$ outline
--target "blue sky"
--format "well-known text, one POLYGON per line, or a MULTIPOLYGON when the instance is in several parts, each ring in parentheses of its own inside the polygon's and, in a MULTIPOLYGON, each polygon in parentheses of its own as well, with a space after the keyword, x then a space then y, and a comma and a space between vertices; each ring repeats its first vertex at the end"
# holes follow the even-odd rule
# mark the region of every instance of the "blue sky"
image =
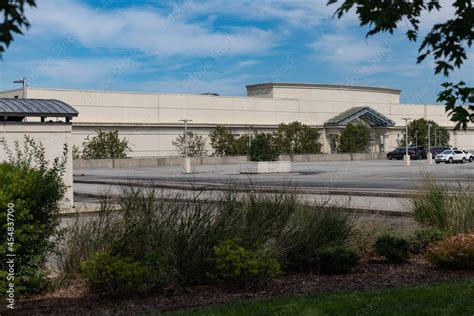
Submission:
MULTIPOLYGON (((57 88, 195 93, 216 92, 225 95, 245 95, 245 84, 265 82, 301 82, 380 86, 402 89, 402 103, 435 103, 438 86, 445 78, 434 76, 432 59, 416 66, 416 54, 419 43, 410 43, 404 37, 405 23, 400 23, 400 30, 393 36, 382 34, 365 39, 366 28, 361 28, 353 12, 339 21, 332 17, 335 6, 326 7, 326 0, 232 0, 185 0, 177 1, 139 0, 135 1, 117 0, 39 0, 38 8, 27 11, 32 27, 21 37, 17 37, 0 62, 0 90, 14 88, 13 80, 26 76, 31 86, 57 88)), ((451 17, 453 13, 449 5, 445 5, 445 10, 421 17, 421 34, 426 34, 433 24, 451 17)), ((472 48, 469 52, 470 59, 461 70, 454 73, 450 79, 456 81, 463 79, 472 85, 474 69, 472 48)))

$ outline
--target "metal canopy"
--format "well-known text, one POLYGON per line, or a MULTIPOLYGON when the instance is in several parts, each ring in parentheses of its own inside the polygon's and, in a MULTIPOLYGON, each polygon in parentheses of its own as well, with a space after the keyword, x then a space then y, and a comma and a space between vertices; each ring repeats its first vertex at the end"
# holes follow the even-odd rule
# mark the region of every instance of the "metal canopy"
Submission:
POLYGON ((26 117, 30 116, 43 117, 64 117, 68 118, 78 116, 78 111, 71 106, 59 100, 47 99, 28 99, 6 98, 0 98, 0 116, 15 117, 26 117))
POLYGON ((379 112, 369 107, 353 107, 336 116, 325 122, 325 126, 345 126, 357 119, 361 119, 368 124, 373 127, 391 127, 395 126, 395 122, 391 120, 379 112))

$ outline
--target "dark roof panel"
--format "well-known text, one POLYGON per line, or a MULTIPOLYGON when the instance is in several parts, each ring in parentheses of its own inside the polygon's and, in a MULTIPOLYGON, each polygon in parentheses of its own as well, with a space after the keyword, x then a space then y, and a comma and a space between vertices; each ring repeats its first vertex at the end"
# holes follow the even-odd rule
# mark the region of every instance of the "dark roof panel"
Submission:
POLYGON ((379 112, 369 107, 353 107, 341 113, 327 121, 325 123, 326 126, 344 126, 356 119, 359 118, 363 120, 369 124, 374 127, 383 127, 381 126, 391 127, 395 125, 395 122, 390 119, 379 112))
POLYGON ((28 99, 6 98, 0 98, 0 116, 34 116, 57 117, 73 117, 78 116, 78 111, 71 106, 61 101, 52 99, 28 99))

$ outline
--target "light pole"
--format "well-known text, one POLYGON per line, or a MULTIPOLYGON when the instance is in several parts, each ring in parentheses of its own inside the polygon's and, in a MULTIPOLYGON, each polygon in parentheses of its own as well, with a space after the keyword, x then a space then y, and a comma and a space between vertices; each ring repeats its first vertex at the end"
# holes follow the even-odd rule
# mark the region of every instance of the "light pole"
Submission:
POLYGON ((435 127, 435 136, 434 134, 435 138, 435 147, 437 147, 437 127, 435 127))
POLYGON ((250 124, 248 127, 248 152, 250 152, 251 142, 251 130, 252 126, 250 124))
POLYGON ((184 123, 185 137, 185 173, 191 173, 191 165, 190 160, 188 157, 188 125, 187 127, 188 122, 192 122, 192 120, 188 119, 182 119, 178 121, 180 121, 184 123))
POLYGON ((417 148, 418 146, 418 130, 417 130, 413 133, 415 133, 415 144, 417 148))
POLYGON ((407 166, 410 165, 410 158, 408 154, 408 121, 412 119, 410 118, 402 118, 405 122, 405 144, 406 150, 405 161, 407 166))
POLYGON ((428 149, 427 156, 428 164, 432 164, 432 158, 431 149, 431 145, 430 130, 432 126, 432 124, 427 124, 428 130, 428 149))
POLYGON ((23 98, 26 99, 27 99, 27 78, 23 77, 22 79, 13 81, 13 83, 15 83, 22 84, 23 90, 23 98))

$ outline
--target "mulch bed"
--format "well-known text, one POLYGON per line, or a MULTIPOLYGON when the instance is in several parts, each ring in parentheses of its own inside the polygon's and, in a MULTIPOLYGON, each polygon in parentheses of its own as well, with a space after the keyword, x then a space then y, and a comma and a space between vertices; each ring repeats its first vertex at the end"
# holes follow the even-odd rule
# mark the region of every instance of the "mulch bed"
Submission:
POLYGON ((257 289, 248 290, 219 286, 194 286, 171 293, 167 295, 159 294, 123 299, 116 299, 106 298, 92 294, 84 287, 74 287, 16 302, 15 312, 9 314, 22 315, 127 315, 162 311, 169 311, 186 308, 208 306, 233 302, 248 299, 303 295, 320 293, 362 291, 386 288, 402 287, 441 282, 469 279, 474 279, 474 271, 444 271, 433 269, 423 258, 415 258, 406 263, 395 265, 372 261, 362 262, 354 273, 346 275, 325 276, 317 274, 300 273, 296 274, 287 274, 270 281, 257 289))

